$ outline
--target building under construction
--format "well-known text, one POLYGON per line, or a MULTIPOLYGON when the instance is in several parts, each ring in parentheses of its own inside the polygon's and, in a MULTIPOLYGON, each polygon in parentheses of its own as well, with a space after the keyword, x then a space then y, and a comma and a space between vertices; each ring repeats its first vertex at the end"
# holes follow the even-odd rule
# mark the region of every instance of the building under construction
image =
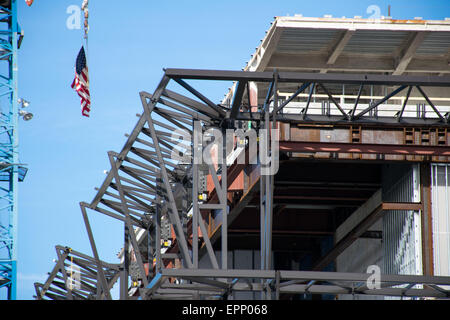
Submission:
POLYGON ((309 18, 296 16, 276 18, 243 71, 166 69, 154 92, 140 92, 143 111, 121 151, 107 153, 111 168, 93 200, 79 203, 93 252, 84 254, 66 246, 56 246, 57 261, 46 282, 35 284, 37 299, 111 299, 111 288, 118 283, 121 299, 334 299, 449 298, 450 292, 450 21, 337 18, 309 18), (125 241, 117 262, 101 261, 89 220, 91 214, 101 214, 123 222, 123 233, 116 235, 125 241), (222 101, 212 102, 203 86, 213 81, 227 81, 232 85, 222 101), (196 161, 196 155, 211 155, 212 162, 196 161), (379 269, 381 276, 370 282, 379 269), (231 130, 231 139, 224 139, 231 130))

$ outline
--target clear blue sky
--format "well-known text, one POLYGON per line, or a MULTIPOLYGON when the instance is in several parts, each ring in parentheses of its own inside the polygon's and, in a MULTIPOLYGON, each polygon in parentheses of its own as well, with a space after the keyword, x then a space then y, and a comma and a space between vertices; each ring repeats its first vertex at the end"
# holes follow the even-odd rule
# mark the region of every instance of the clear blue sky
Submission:
MULTIPOLYGON (((90 119, 81 116, 79 97, 70 87, 74 74, 75 59, 82 43, 82 30, 70 30, 66 27, 67 7, 74 4, 81 6, 81 0, 36 0, 29 9, 23 0, 19 0, 19 20, 25 36, 19 55, 19 96, 31 101, 30 111, 34 113, 34 118, 28 122, 20 121, 20 161, 28 164, 29 170, 24 182, 20 184, 18 266, 19 276, 18 299, 31 299, 34 293, 33 282, 43 282, 54 265, 56 244, 69 245, 74 249, 92 255, 78 203, 82 201, 90 202, 95 194, 94 187, 100 186, 105 176, 103 170, 110 169, 106 152, 110 150, 120 151, 125 141, 124 133, 130 132, 136 123, 136 113, 142 112, 138 92, 143 90, 152 92, 162 76, 164 67, 226 69, 240 70, 248 60, 275 16, 301 14, 312 17, 330 14, 336 17, 370 16, 365 10, 371 5, 378 5, 385 16, 390 3, 392 18, 413 18, 419 16, 425 19, 442 19, 450 14, 450 0, 398 0, 382 1, 374 0, 340 1, 330 0, 312 1, 290 0, 280 1, 258 0, 152 1, 144 0, 122 1, 90 0, 89 64, 92 110, 90 119)), ((92 212, 90 216, 102 260, 118 263, 115 254, 121 249, 122 225, 92 212)), ((225 92, 224 87, 212 87, 207 97, 218 102, 225 92)))

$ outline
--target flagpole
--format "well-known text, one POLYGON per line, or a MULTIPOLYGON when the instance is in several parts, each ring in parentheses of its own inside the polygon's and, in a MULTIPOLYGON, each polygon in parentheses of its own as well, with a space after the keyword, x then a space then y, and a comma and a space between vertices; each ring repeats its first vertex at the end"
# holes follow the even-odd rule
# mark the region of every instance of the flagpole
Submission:
POLYGON ((82 115, 88 117, 89 117, 91 100, 89 88, 89 82, 88 59, 88 33, 89 29, 88 18, 88 0, 83 0, 82 6, 81 8, 84 13, 84 34, 82 42, 82 46, 76 60, 75 67, 75 77, 72 83, 71 87, 76 91, 79 96, 81 100, 82 115))
POLYGON ((88 35, 86 34, 84 38, 84 43, 85 41, 84 45, 86 50, 85 51, 86 55, 85 53, 86 57, 86 63, 88 64, 89 49, 88 46, 88 35))
POLYGON ((82 9, 84 13, 84 41, 85 49, 86 63, 88 63, 89 48, 88 47, 88 38, 89 26, 88 21, 89 13, 88 4, 89 0, 83 0, 82 7, 82 9))

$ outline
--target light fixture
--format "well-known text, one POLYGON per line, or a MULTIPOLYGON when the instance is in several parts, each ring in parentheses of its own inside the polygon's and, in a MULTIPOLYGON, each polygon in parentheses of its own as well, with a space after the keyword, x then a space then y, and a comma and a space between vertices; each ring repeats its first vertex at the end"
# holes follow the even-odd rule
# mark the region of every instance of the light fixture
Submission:
POLYGON ((22 116, 23 120, 28 121, 32 119, 33 118, 33 114, 24 110, 20 110, 19 113, 20 116, 22 116))
POLYGON ((30 102, 22 98, 20 98, 19 97, 18 102, 21 106, 23 108, 27 108, 30 104, 30 102))

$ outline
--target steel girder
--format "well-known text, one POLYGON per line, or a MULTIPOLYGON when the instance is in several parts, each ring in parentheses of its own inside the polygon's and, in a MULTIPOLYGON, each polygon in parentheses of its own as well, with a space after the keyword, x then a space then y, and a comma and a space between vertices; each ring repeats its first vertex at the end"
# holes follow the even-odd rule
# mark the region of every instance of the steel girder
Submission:
POLYGON ((68 247, 56 246, 57 257, 56 264, 45 283, 35 283, 36 299, 39 300, 89 300, 111 298, 110 294, 110 290, 117 280, 119 276, 119 264, 111 264, 100 261, 100 264, 94 259, 86 255, 76 251, 68 247), (101 275, 97 270, 102 269, 101 275), (104 282, 100 279, 104 276, 104 282))
POLYGON ((189 269, 165 269, 158 275, 159 279, 167 279, 172 278, 189 280, 189 283, 178 285, 162 280, 155 284, 158 288, 154 287, 148 288, 161 299, 170 299, 172 294, 184 294, 185 298, 196 298, 198 294, 205 298, 220 299, 235 291, 258 292, 269 292, 273 297, 278 299, 281 294, 333 294, 372 295, 406 297, 425 297, 450 298, 450 291, 441 287, 448 284, 449 277, 435 277, 404 275, 381 275, 379 289, 372 289, 367 287, 367 281, 370 274, 329 272, 299 271, 251 270, 223 270, 199 269, 195 270, 189 269), (263 280, 262 283, 256 280, 263 280))
MULTIPOLYGON (((253 186, 251 190, 261 193, 261 270, 228 270, 227 255, 227 227, 245 205, 245 199, 234 208, 227 202, 227 189, 234 168, 224 165, 203 165, 192 162, 195 152, 201 152, 215 142, 204 145, 198 140, 198 130, 202 135, 207 129, 216 128, 223 132, 228 128, 234 128, 237 120, 253 121, 260 128, 274 128, 274 120, 286 122, 329 122, 393 124, 429 126, 448 126, 448 117, 429 101, 437 117, 433 118, 404 118, 400 109, 397 118, 384 119, 372 115, 370 111, 401 91, 412 86, 450 86, 449 77, 421 77, 332 74, 260 73, 227 71, 167 69, 154 93, 139 92, 144 111, 120 152, 108 152, 111 168, 91 203, 80 203, 94 258, 89 258, 93 264, 91 270, 96 272, 96 286, 109 289, 113 280, 120 276, 120 299, 137 298, 145 299, 202 298, 226 298, 232 291, 260 291, 263 298, 279 297, 280 293, 378 294, 382 295, 448 297, 449 292, 439 286, 450 284, 450 277, 414 277, 382 275, 382 289, 370 290, 364 287, 368 274, 275 271, 270 264, 273 184, 273 176, 261 176, 259 186, 253 186), (106 265, 100 260, 88 217, 88 209, 124 222, 124 245, 121 265, 106 265), (377 105, 356 113, 358 101, 349 113, 345 112, 326 87, 326 83, 347 83, 363 85, 394 85, 399 87, 380 101, 377 105), (283 108, 311 85, 323 88, 342 116, 309 116, 307 109, 301 114, 282 114, 283 108), (190 79, 238 81, 231 108, 213 102, 185 81, 190 79), (246 111, 249 106, 242 106, 244 94, 249 81, 267 82, 269 88, 265 102, 256 113, 246 111), (220 228, 222 254, 219 261, 213 246, 217 237, 208 233, 209 225, 202 212, 212 211, 223 216, 220 228), (200 172, 211 175, 215 188, 213 197, 204 202, 198 200, 200 172), (278 104, 277 90, 279 83, 300 83, 299 89, 287 100, 278 104), (173 79, 195 99, 168 89, 168 83, 173 79), (199 260, 205 254, 212 269, 199 269, 199 260), (130 290, 129 281, 130 272, 134 281, 130 290)), ((44 287, 39 285, 38 297, 48 291, 58 270, 64 270, 60 261, 44 287)), ((50 298, 72 297, 64 282, 57 285, 58 294, 45 295, 50 298)), ((97 298, 110 298, 109 290, 99 290, 103 293, 89 296, 97 298)), ((218 152, 221 148, 227 156, 226 141, 216 141, 218 152)), ((60 256, 60 260, 65 261, 67 257, 60 256)))

